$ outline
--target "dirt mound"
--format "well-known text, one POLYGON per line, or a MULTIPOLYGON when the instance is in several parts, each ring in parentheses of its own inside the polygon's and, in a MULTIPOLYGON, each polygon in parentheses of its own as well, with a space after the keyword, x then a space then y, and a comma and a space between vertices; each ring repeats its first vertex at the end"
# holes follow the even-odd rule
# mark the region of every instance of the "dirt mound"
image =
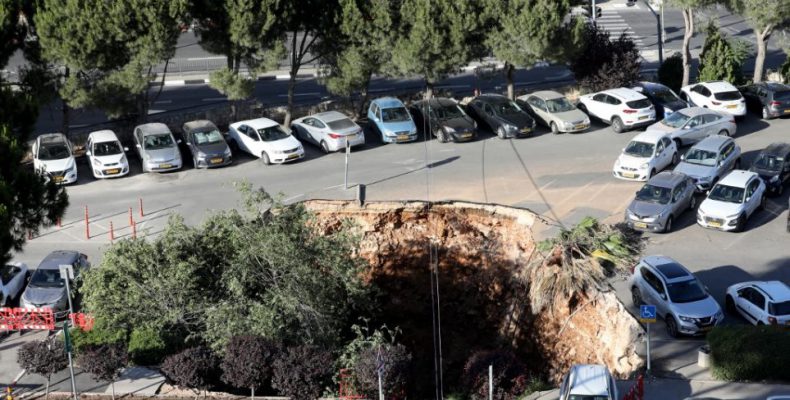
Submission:
POLYGON ((536 251, 531 229, 536 216, 528 210, 502 206, 459 202, 428 203, 422 202, 373 202, 360 207, 354 202, 313 200, 304 203, 316 215, 318 228, 326 233, 338 229, 349 219, 362 239, 358 254, 371 264, 366 277, 382 290, 380 298, 382 320, 374 322, 401 327, 401 341, 412 349, 418 365, 431 378, 434 358, 433 319, 438 312, 441 318, 441 342, 445 381, 450 385, 460 375, 463 363, 473 351, 511 345, 537 371, 556 381, 573 363, 605 363, 616 375, 627 375, 642 366, 643 360, 634 351, 644 331, 611 292, 579 293, 572 298, 555 300, 536 316, 530 308, 530 296, 539 295, 530 291, 530 281, 537 275, 527 267, 533 257, 543 257, 536 251))

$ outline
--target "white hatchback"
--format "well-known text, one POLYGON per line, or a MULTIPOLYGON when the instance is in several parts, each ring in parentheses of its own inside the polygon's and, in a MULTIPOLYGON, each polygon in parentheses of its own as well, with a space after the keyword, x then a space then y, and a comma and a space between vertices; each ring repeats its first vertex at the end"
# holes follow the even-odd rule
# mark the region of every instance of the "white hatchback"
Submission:
POLYGON ((90 133, 86 142, 86 155, 88 156, 93 176, 98 179, 113 177, 120 177, 129 174, 129 164, 125 153, 129 149, 122 146, 115 133, 110 130, 102 130, 90 133))
POLYGON ((302 144, 293 136, 282 128, 280 124, 270 119, 264 118, 235 122, 229 126, 229 141, 231 146, 260 158, 266 166, 273 163, 279 164, 304 158, 305 154, 302 144))
POLYGON ((756 210, 764 207, 766 186, 758 174, 749 171, 739 170, 733 170, 716 184, 709 192, 707 198, 700 204, 697 214, 697 223, 703 227, 719 229, 725 231, 742 231, 748 219, 756 210))
POLYGON ((611 124, 613 130, 618 133, 626 130, 648 125, 654 122, 656 116, 655 109, 649 99, 642 94, 634 90, 626 88, 617 88, 580 96, 578 108, 592 117, 597 118, 604 122, 611 124))
POLYGON ((639 134, 625 147, 615 162, 613 169, 613 174, 616 178, 635 181, 646 181, 662 170, 678 162, 678 149, 667 133, 656 131, 648 131, 639 134))
POLYGON ((304 141, 312 143, 319 147, 326 153, 337 151, 347 146, 352 147, 365 144, 365 137, 361 127, 344 114, 336 111, 327 111, 294 120, 291 126, 292 133, 304 141))
POLYGON ((73 146, 63 133, 53 133, 38 136, 32 147, 34 170, 38 173, 53 181, 57 184, 69 184, 77 182, 78 178, 78 172, 76 162, 73 153, 73 146))
POLYGON ((752 324, 757 325, 790 325, 790 287, 781 281, 750 281, 732 285, 727 289, 725 301, 727 310, 731 313, 738 313, 752 324))
POLYGON ((694 106, 707 108, 740 117, 744 116, 747 112, 745 100, 736 87, 725 81, 712 81, 699 83, 682 87, 680 97, 689 102, 690 105, 694 106))

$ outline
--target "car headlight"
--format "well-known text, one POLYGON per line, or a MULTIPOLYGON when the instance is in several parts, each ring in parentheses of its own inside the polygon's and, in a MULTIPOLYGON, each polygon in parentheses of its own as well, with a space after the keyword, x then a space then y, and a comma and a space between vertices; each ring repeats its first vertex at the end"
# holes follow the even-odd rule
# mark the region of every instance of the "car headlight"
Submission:
POLYGON ((716 312, 715 317, 716 320, 722 320, 724 317, 724 315, 722 311, 720 310, 716 312))
POLYGON ((128 160, 125 154, 123 156, 122 154, 121 163, 124 164, 128 164, 128 160))
POLYGON ((505 123, 504 126, 506 130, 512 131, 516 131, 519 129, 514 125, 505 123))
POLYGON ((563 121, 563 127, 566 129, 572 129, 574 128, 574 124, 570 122, 565 121, 564 123, 563 121))
POLYGON ((231 156, 231 151, 229 147, 227 147, 224 152, 224 155, 227 156, 231 156))
POLYGON ((395 132, 390 131, 386 131, 384 132, 385 136, 389 136, 391 137, 396 136, 395 132))
POLYGON ((682 316, 679 315, 678 318, 682 321, 686 322, 693 323, 696 321, 695 319, 690 317, 682 316))
POLYGON ((741 214, 739 213, 731 215, 730 215, 725 218, 730 219, 738 217, 741 214))
POLYGON ((456 132, 454 128, 448 126, 444 126, 444 129, 446 133, 451 134, 456 132))
POLYGON ((774 176, 770 178, 770 182, 773 183, 775 183, 779 181, 779 175, 774 175, 774 176))
POLYGON ((204 159, 206 158, 206 154, 202 152, 198 152, 196 156, 199 159, 204 159))
POLYGON ((619 168, 621 164, 620 163, 620 159, 618 159, 620 158, 616 159, 615 164, 615 168, 619 168))
POLYGON ((92 164, 96 167, 101 167, 103 165, 99 160, 95 159, 93 159, 92 164))
POLYGON ((712 177, 710 176, 700 176, 702 177, 698 177, 697 180, 700 183, 708 183, 712 181, 712 177))
POLYGON ((476 121, 473 121, 473 124, 474 128, 478 128, 478 125, 476 121))
POLYGON ((644 164, 640 165, 639 169, 647 169, 649 165, 649 163, 642 163, 644 164))

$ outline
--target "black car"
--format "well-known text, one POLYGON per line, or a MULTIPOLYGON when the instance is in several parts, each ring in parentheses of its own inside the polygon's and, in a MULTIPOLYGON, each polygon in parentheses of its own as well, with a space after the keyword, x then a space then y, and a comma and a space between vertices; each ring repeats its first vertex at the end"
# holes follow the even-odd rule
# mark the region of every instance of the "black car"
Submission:
POLYGON ((675 92, 668 87, 659 83, 645 82, 639 82, 634 85, 633 89, 639 92, 648 98, 654 106, 656 111, 656 121, 660 121, 668 115, 681 109, 689 107, 688 103, 680 98, 675 92))
POLYGON ((753 162, 750 171, 755 172, 760 176, 766 185, 768 192, 778 195, 782 194, 786 183, 790 180, 790 143, 780 143, 773 143, 760 152, 753 162))
POLYGON ((477 137, 477 125, 473 119, 464 111, 456 101, 446 98, 435 98, 430 100, 424 100, 413 103, 409 108, 411 114, 418 129, 422 132, 430 132, 442 143, 450 141, 457 142, 461 142, 473 140, 477 137))
POLYGON ((195 168, 208 168, 228 165, 232 163, 232 158, 231 151, 224 137, 217 127, 211 122, 207 120, 197 120, 184 123, 182 131, 184 141, 188 147, 192 157, 195 168))
POLYGON ((785 115, 790 115, 790 86, 774 82, 761 82, 746 86, 740 89, 746 101, 747 109, 761 115, 763 119, 770 119, 785 115))
POLYGON ((467 111, 470 116, 476 120, 479 126, 486 126, 501 139, 516 137, 526 137, 535 129, 535 120, 524 110, 505 96, 493 94, 485 94, 475 97, 467 106, 467 111))

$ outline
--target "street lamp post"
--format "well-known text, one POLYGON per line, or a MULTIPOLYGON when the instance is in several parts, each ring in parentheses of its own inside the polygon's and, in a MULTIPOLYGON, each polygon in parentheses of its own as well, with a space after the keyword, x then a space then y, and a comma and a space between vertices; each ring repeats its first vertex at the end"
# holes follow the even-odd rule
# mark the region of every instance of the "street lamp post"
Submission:
MULTIPOLYGON (((77 400, 77 394, 73 368, 72 347, 69 330, 70 328, 69 320, 68 317, 63 326, 64 331, 65 345, 68 358, 70 377, 72 389, 73 400, 77 400)), ((66 288, 66 295, 68 300, 69 312, 70 317, 73 313, 73 309, 70 291, 70 280, 74 278, 73 266, 66 264, 64 265, 59 265, 60 276, 64 280, 66 288)))
POLYGON ((659 66, 663 64, 663 43, 664 39, 663 30, 663 0, 657 0, 658 3, 661 9, 660 13, 657 13, 650 4, 648 0, 643 0, 645 4, 650 11, 656 19, 657 25, 657 34, 658 38, 657 42, 658 48, 659 66))

